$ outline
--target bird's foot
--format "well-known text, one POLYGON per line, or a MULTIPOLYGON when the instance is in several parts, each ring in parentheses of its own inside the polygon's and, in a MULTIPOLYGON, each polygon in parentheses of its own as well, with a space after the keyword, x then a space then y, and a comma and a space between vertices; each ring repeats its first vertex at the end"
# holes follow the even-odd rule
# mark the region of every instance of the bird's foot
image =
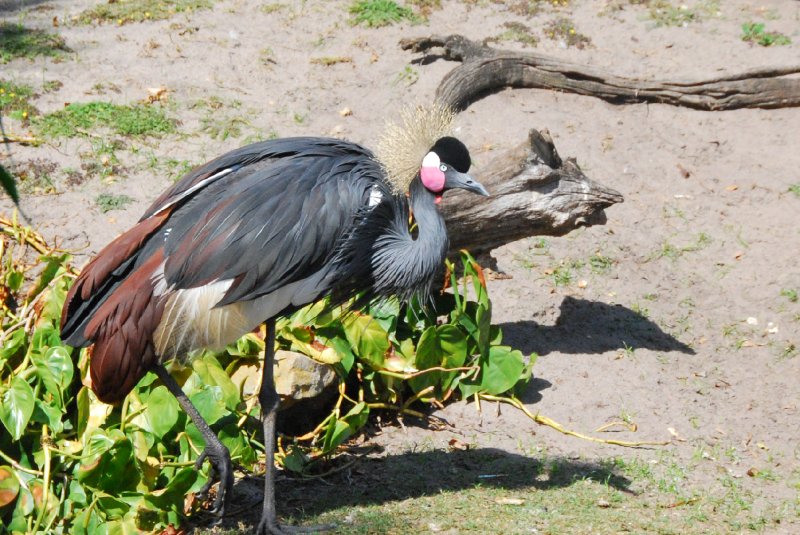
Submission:
POLYGON ((309 526, 300 526, 282 525, 278 523, 276 518, 267 519, 262 517, 256 532, 259 535, 291 535, 307 533, 320 533, 334 530, 336 525, 332 524, 309 526))
POLYGON ((199 470, 206 459, 210 462, 208 482, 195 494, 201 500, 205 500, 208 496, 210 489, 215 483, 220 482, 214 502, 210 512, 218 517, 218 522, 223 517, 232 492, 233 484, 233 468, 228 449, 223 444, 208 444, 195 462, 195 469, 199 470))

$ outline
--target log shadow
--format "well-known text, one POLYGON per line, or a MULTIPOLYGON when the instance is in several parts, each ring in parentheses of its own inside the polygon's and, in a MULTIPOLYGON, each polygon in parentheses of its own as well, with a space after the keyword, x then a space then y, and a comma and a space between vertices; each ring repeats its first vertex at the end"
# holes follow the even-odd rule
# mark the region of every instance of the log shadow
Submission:
POLYGON ((621 305, 611 305, 600 302, 574 298, 568 296, 561 302, 560 315, 555 325, 549 326, 541 325, 533 321, 523 321, 501 324, 504 337, 504 342, 526 353, 535 352, 541 356, 555 351, 570 354, 597 354, 625 348, 644 349, 669 352, 676 351, 686 354, 696 354, 693 349, 662 330, 657 324, 640 314, 621 305))
MULTIPOLYGON (((555 456, 539 459, 492 448, 480 448, 468 450, 408 452, 397 455, 363 457, 349 467, 323 479, 303 479, 279 476, 276 485, 279 514, 283 519, 297 521, 335 509, 372 505, 436 495, 442 492, 457 492, 479 487, 488 487, 511 490, 547 490, 568 487, 579 481, 591 480, 632 495, 637 493, 630 488, 632 481, 619 473, 611 463, 581 461, 555 456)), ((260 515, 263 480, 254 476, 237 480, 234 490, 234 505, 221 526, 257 525, 260 515)), ((338 457, 337 463, 347 462, 338 457)))

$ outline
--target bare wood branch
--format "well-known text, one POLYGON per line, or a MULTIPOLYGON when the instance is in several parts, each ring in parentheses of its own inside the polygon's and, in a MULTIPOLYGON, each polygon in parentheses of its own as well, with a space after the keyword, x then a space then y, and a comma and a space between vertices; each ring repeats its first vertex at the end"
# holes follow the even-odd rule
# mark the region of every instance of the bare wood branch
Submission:
POLYGON ((579 227, 606 223, 604 208, 623 201, 621 193, 590 180, 580 169, 574 159, 561 160, 547 131, 531 130, 527 141, 498 155, 475 174, 492 195, 483 197, 457 191, 448 194, 441 205, 450 238, 451 255, 462 249, 467 249, 476 254, 483 253, 515 240, 536 235, 561 236, 579 227))
POLYGON ((457 109, 463 110, 473 101, 504 87, 550 89, 597 97, 615 103, 655 102, 706 110, 727 110, 741 108, 775 108, 800 106, 800 79, 786 77, 800 72, 800 65, 755 70, 703 80, 663 81, 621 77, 602 70, 564 61, 540 54, 499 50, 458 35, 401 40, 400 46, 405 49, 463 63, 445 76, 437 90, 437 98, 457 109))

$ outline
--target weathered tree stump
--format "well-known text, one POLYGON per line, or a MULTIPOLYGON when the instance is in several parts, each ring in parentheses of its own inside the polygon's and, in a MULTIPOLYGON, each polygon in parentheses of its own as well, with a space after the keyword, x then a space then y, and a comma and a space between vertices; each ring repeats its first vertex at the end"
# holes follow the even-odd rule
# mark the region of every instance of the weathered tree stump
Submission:
POLYGON ((615 103, 632 103, 655 102, 706 110, 727 110, 741 108, 774 108, 800 106, 800 79, 787 77, 800 72, 800 65, 755 70, 704 80, 660 81, 621 77, 607 72, 536 53, 522 53, 497 49, 458 35, 401 40, 400 46, 404 49, 427 54, 435 51, 436 57, 463 63, 445 76, 437 89, 437 98, 455 109, 463 110, 473 101, 504 87, 551 89, 596 97, 615 103))
POLYGON ((535 235, 561 236, 579 227, 606 223, 604 208, 623 201, 620 193, 591 180, 581 171, 574 159, 561 160, 547 131, 531 130, 527 141, 499 154, 480 170, 479 179, 492 195, 488 198, 459 191, 450 192, 441 203, 450 238, 450 254, 454 255, 459 249, 467 249, 476 254, 484 253, 510 242, 535 235))

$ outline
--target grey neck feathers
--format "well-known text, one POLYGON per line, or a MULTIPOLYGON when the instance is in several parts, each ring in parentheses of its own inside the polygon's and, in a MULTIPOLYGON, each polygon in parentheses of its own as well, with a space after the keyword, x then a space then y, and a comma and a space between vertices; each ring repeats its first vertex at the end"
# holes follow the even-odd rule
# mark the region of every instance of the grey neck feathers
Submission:
POLYGON ((416 225, 416 230, 412 233, 409 227, 407 210, 398 210, 384 232, 376 241, 372 259, 372 267, 376 293, 380 295, 396 295, 402 299, 409 299, 415 294, 428 294, 441 271, 448 247, 448 240, 444 221, 435 202, 435 195, 425 188, 417 176, 412 182, 410 188, 410 205, 416 225))

